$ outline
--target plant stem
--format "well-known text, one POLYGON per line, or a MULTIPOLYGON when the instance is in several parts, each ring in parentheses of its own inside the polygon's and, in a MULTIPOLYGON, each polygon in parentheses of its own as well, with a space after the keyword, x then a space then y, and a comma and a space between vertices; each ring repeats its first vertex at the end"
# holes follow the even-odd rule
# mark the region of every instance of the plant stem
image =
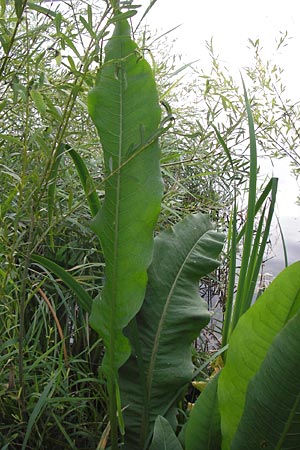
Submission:
POLYGON ((26 290, 31 253, 32 246, 32 242, 34 223, 34 215, 32 215, 30 223, 27 249, 24 264, 24 268, 22 277, 20 297, 19 312, 19 334, 18 339, 19 343, 18 354, 19 377, 20 395, 20 401, 21 415, 23 421, 26 408, 25 401, 25 393, 24 370, 24 348, 25 326, 25 319, 26 297, 26 290))
POLYGON ((117 450, 118 448, 118 425, 116 413, 117 409, 116 396, 116 389, 114 377, 110 377, 112 378, 108 381, 109 403, 109 414, 111 430, 111 450, 117 450))

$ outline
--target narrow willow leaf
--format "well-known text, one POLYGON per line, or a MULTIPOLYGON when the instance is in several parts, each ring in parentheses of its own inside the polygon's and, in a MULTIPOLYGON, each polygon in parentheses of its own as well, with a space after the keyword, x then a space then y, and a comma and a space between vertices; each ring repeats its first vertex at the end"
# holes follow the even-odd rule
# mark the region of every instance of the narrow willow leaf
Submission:
POLYGON ((108 24, 114 24, 121 21, 125 21, 127 19, 132 17, 137 14, 137 11, 135 10, 130 10, 124 13, 119 13, 114 15, 107 23, 108 24))
POLYGON ((8 135, 1 133, 0 134, 0 139, 3 140, 4 140, 13 144, 15 144, 20 146, 22 143, 22 141, 18 138, 14 136, 8 135))
POLYGON ((39 113, 42 115, 46 112, 46 105, 43 99, 43 97, 41 93, 37 90, 36 89, 32 89, 30 92, 30 95, 39 113))
MULTIPOLYGON (((31 2, 27 2, 26 4, 29 9, 34 10, 43 14, 48 15, 46 16, 56 17, 57 13, 47 8, 42 7, 42 6, 31 2)), ((60 14, 59 12, 58 14, 60 14)))
POLYGON ((16 14, 18 19, 20 20, 22 15, 23 9, 23 4, 22 0, 14 0, 16 14))
POLYGON ((251 379, 247 392, 244 411, 235 436, 231 445, 231 450, 254 450, 263 449, 288 450, 300 448, 300 357, 300 311, 285 326, 274 340, 257 374, 251 379))
POLYGON ((80 60, 81 60, 81 56, 76 46, 70 37, 63 33, 60 33, 59 36, 61 40, 62 41, 72 50, 79 59, 80 60))
POLYGON ((209 320, 206 302, 199 296, 199 279, 218 267, 219 263, 217 258, 222 249, 224 236, 214 231, 207 215, 199 214, 189 216, 172 228, 161 233, 155 238, 153 260, 148 271, 149 278, 145 301, 136 319, 127 329, 133 349, 133 354, 120 371, 120 386, 124 410, 125 428, 125 450, 139 450, 147 447, 147 443, 151 437, 155 420, 158 415, 166 416, 170 423, 176 424, 177 403, 178 397, 188 382, 192 380, 194 369, 192 361, 191 344, 209 320))
POLYGON ((100 203, 93 180, 90 175, 88 170, 82 158, 74 149, 69 149, 69 153, 74 163, 87 199, 90 210, 93 217, 97 214, 100 209, 100 203))
POLYGON ((221 446, 221 432, 220 415, 218 405, 217 390, 219 374, 212 379, 197 400, 190 414, 185 431, 185 450, 220 450, 221 446))
POLYGON ((86 20, 83 16, 79 16, 79 18, 84 27, 89 33, 92 36, 90 37, 96 38, 96 35, 93 29, 91 24, 88 22, 86 20))
POLYGON ((0 112, 2 112, 7 105, 8 104, 8 100, 6 99, 1 102, 0 103, 0 112))
POLYGON ((68 54, 67 58, 70 65, 70 70, 75 74, 77 72, 78 72, 74 61, 72 57, 69 55, 68 54))
POLYGON ((31 260, 35 262, 44 267, 57 276, 71 289, 76 296, 78 300, 79 305, 83 308, 84 311, 90 313, 92 305, 92 299, 90 296, 82 287, 76 280, 73 276, 69 274, 66 270, 54 262, 42 256, 38 255, 32 255, 31 260))
POLYGON ((183 450, 181 445, 174 431, 168 421, 162 416, 158 416, 155 422, 153 440, 149 450, 183 450))
POLYGON ((56 32, 58 35, 61 31, 62 14, 61 13, 57 13, 55 17, 55 22, 56 32))
POLYGON ((52 116, 52 118, 58 121, 59 122, 61 121, 62 117, 60 110, 55 106, 49 96, 44 96, 44 100, 47 105, 47 110, 48 114, 52 116))
MULTIPOLYGON (((52 165, 49 178, 48 195, 48 222, 50 226, 51 224, 55 208, 56 183, 59 165, 64 151, 65 151, 65 144, 61 143, 57 148, 54 154, 54 161, 52 165)), ((49 234, 50 238, 50 244, 53 250, 54 247, 53 236, 53 231, 51 227, 49 234)))
POLYGON ((256 302, 240 319, 236 328, 230 337, 225 366, 219 378, 218 389, 219 406, 221 417, 222 441, 222 450, 229 450, 231 442, 236 431, 244 409, 246 394, 249 382, 259 369, 275 337, 288 321, 296 314, 300 307, 300 261, 281 272, 256 302))
POLYGON ((88 22, 91 27, 92 27, 93 23, 93 11, 91 5, 87 5, 87 12, 88 22))
POLYGON ((0 206, 0 219, 3 219, 5 216, 7 212, 10 207, 13 200, 18 194, 19 190, 19 185, 16 185, 8 194, 7 192, 5 201, 2 202, 0 206))
POLYGON ((0 17, 3 17, 5 13, 6 9, 6 0, 1 0, 0 3, 0 17))

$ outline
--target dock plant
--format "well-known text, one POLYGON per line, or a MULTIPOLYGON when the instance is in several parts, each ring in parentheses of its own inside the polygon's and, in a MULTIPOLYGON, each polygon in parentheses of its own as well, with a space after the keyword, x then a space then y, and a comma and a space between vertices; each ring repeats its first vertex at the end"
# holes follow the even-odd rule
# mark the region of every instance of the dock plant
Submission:
MULTIPOLYGON (((233 171, 234 205, 230 220, 227 245, 224 250, 225 236, 211 223, 209 215, 198 212, 188 215, 162 231, 157 228, 164 190, 160 164, 161 150, 159 141, 172 127, 174 119, 169 104, 160 101, 153 71, 131 34, 130 19, 136 12, 132 6, 124 13, 119 1, 111 1, 106 4, 110 15, 100 34, 102 40, 112 30, 104 49, 105 59, 88 55, 80 67, 81 71, 74 70, 78 89, 72 90, 64 117, 47 102, 60 125, 43 178, 42 191, 34 191, 28 241, 20 285, 13 289, 20 293, 20 335, 1 345, 5 364, 11 364, 9 356, 19 355, 19 422, 27 422, 25 435, 11 437, 25 450, 36 423, 58 386, 62 397, 66 399, 70 383, 72 394, 68 400, 74 412, 82 404, 82 422, 86 407, 91 408, 97 423, 99 408, 107 408, 106 428, 102 435, 97 436, 97 449, 152 450, 187 450, 298 449, 300 440, 299 424, 300 406, 299 358, 300 344, 300 263, 295 263, 284 270, 257 300, 255 289, 268 237, 276 199, 277 179, 271 179, 257 199, 257 161, 254 125, 249 98, 244 84, 244 101, 249 130, 250 160, 247 219, 243 228, 237 232, 237 190, 230 150, 216 125, 209 124, 233 171), (46 190, 48 222, 53 222, 57 175, 63 157, 67 156, 77 170, 91 218, 90 227, 101 250, 97 268, 104 267, 104 282, 87 289, 67 270, 38 251, 38 243, 33 239, 37 206, 46 190), (218 352, 220 367, 205 382, 206 386, 183 423, 178 421, 179 405, 183 403, 188 385, 202 370, 195 370, 192 357, 192 344, 210 320, 206 302, 199 294, 199 281, 219 267, 222 250, 229 260, 230 271, 221 348, 218 352), (96 347, 101 348, 97 355, 98 378, 87 376, 77 379, 71 371, 75 361, 79 375, 83 363, 79 356, 69 362, 60 321, 43 288, 43 282, 36 281, 27 297, 26 287, 30 266, 34 267, 37 281, 41 267, 53 283, 67 311, 69 306, 53 274, 61 280, 77 300, 79 312, 88 315, 89 325, 98 336, 90 348, 89 329, 86 334, 88 357, 96 347), (90 64, 102 60, 87 99, 88 111, 99 137, 104 164, 103 179, 95 183, 84 159, 65 138, 68 120, 83 83, 91 84, 90 64), (27 415, 25 388, 27 376, 31 382, 42 363, 46 364, 53 349, 60 351, 60 365, 51 357, 51 377, 39 389, 38 399, 27 415), (47 335, 46 349, 25 372, 24 351, 36 351, 26 343, 32 341, 39 352, 46 305, 51 313, 59 331, 54 343, 47 335), (44 304, 33 317, 32 325, 25 327, 27 305, 39 294, 44 304), (101 406, 87 392, 92 383, 97 383, 101 406), (79 383, 84 383, 84 396, 76 398, 79 383), (239 267, 238 244, 243 248, 239 267), (13 354, 6 351, 13 344, 13 354)), ((36 84, 30 96, 16 84, 26 105, 28 119, 30 98, 43 116, 47 108, 36 84)), ((60 406, 48 413, 72 449, 77 447, 56 413, 60 406)), ((23 183, 28 166, 29 124, 28 120, 23 155, 23 183)), ((80 21, 96 42, 90 7, 87 20, 81 17, 80 21)), ((76 50, 61 31, 62 16, 53 12, 58 35, 76 50)), ((16 1, 17 30, 27 3, 16 1)), ((49 224, 49 248, 54 251, 55 241, 49 224)), ((13 366, 7 396, 15 385, 13 366)), ((7 46, 2 68, 8 63, 11 48, 7 46)), ((7 329, 10 333, 17 325, 11 322, 7 329)), ((42 7, 31 4, 31 8, 46 12, 42 7)), ((71 57, 69 66, 74 69, 75 63, 71 57)), ((88 428, 79 432, 88 436, 88 428)), ((11 412, 15 417, 18 413, 15 407, 11 412)), ((64 411, 64 417, 69 420, 68 411, 64 411)), ((10 268, 15 265, 11 257, 10 268)))

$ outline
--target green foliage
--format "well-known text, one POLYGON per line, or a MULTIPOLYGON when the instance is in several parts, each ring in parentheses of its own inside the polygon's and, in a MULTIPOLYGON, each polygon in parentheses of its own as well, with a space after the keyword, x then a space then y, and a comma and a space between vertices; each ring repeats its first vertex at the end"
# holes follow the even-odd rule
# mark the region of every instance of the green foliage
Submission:
POLYGON ((219 373, 210 381, 194 405, 187 423, 185 431, 185 450, 219 450, 221 446, 221 438, 220 415, 218 404, 217 390, 219 373))
POLYGON ((151 69, 147 62, 139 57, 136 44, 130 39, 130 28, 127 21, 117 19, 114 32, 106 47, 106 55, 104 63, 97 77, 96 84, 88 98, 89 112, 98 130, 104 154, 105 170, 105 197, 103 206, 94 219, 91 227, 100 239, 105 259, 105 272, 106 282, 100 297, 93 302, 90 323, 103 339, 106 350, 102 366, 107 380, 110 397, 110 418, 112 430, 112 447, 116 436, 116 409, 117 371, 130 355, 130 345, 122 331, 139 310, 143 302, 147 280, 147 269, 151 261, 153 242, 153 231, 159 212, 163 187, 159 168, 160 149, 156 140, 137 153, 137 149, 145 144, 158 128, 161 114, 154 80, 151 69))
POLYGON ((229 340, 229 349, 227 354, 226 363, 219 380, 218 396, 221 416, 222 432, 223 439, 222 448, 226 450, 230 448, 230 444, 236 431, 243 412, 249 381, 255 375, 264 359, 275 337, 285 325, 298 311, 300 307, 299 284, 300 267, 299 263, 295 263, 280 274, 260 297, 248 312, 241 317, 235 330, 229 340))
MULTIPOLYGON (((71 147, 84 156, 87 148, 95 148, 96 134, 92 129, 86 106, 86 94, 91 82, 91 65, 96 56, 94 39, 84 39, 78 16, 88 17, 88 8, 81 6, 81 10, 66 5, 63 16, 53 5, 49 8, 28 2, 15 2, 15 8, 9 2, 2 11, 0 30, 0 119, 1 123, 0 154, 1 181, 0 186, 1 211, 0 248, 0 332, 1 336, 0 403, 0 447, 19 448, 23 445, 27 448, 96 448, 99 434, 105 426, 106 393, 96 374, 102 350, 98 336, 88 329, 88 321, 71 292, 47 271, 45 261, 35 264, 31 257, 32 253, 45 256, 61 266, 62 273, 70 273, 89 299, 88 292, 94 293, 97 285, 101 284, 102 263, 96 240, 87 225, 90 215, 67 149, 71 147), (49 380, 54 381, 47 391, 49 380)), ((101 5, 103 21, 96 25, 96 17, 100 17, 100 9, 94 8, 93 27, 98 40, 98 55, 103 34, 101 30, 109 11, 104 12, 105 2, 101 5)), ((94 161, 102 162, 95 149, 87 164, 93 177, 99 176, 94 161)))
POLYGON ((116 23, 114 34, 106 46, 106 58, 97 78, 96 85, 89 95, 89 110, 98 130, 104 154, 106 179, 104 204, 92 223, 92 228, 99 237, 102 245, 106 264, 105 274, 106 282, 100 299, 94 302, 90 322, 103 338, 106 348, 106 357, 104 364, 108 378, 115 377, 115 372, 126 360, 130 354, 130 349, 126 339, 121 332, 140 308, 144 297, 147 279, 146 272, 151 260, 153 241, 153 231, 159 211, 162 192, 162 184, 159 166, 160 151, 157 141, 135 156, 136 149, 146 141, 158 128, 160 121, 160 110, 154 81, 151 70, 146 61, 139 59, 136 44, 130 39, 130 28, 126 21, 121 20, 116 23))
POLYGON ((153 439, 149 450, 182 450, 182 448, 176 436, 176 435, 168 421, 162 416, 158 416, 155 422, 153 439))
POLYGON ((249 383, 245 403, 244 411, 231 446, 232 450, 266 448, 283 449, 298 448, 300 440, 299 420, 300 408, 299 352, 300 348, 300 310, 290 319, 278 334, 272 343, 264 360, 258 371, 249 383))
POLYGON ((194 369, 191 352, 191 344, 209 320, 209 316, 206 305, 199 295, 198 281, 219 266, 217 258, 222 249, 223 235, 213 230, 207 215, 190 215, 170 229, 160 233, 155 239, 153 259, 148 271, 148 283, 146 295, 143 305, 135 320, 128 328, 128 335, 133 348, 132 356, 120 370, 120 385, 123 404, 125 408, 124 417, 127 434, 125 436, 125 448, 129 450, 145 448, 150 440, 156 416, 166 416, 171 424, 176 424, 177 402, 187 383, 192 380, 194 369))
MULTIPOLYGON (((131 39, 125 20, 135 16, 135 6, 130 2, 67 3, 47 5, 17 0, 0 4, 0 119, 1 217, 0 244, 0 447, 5 448, 66 449, 106 448, 109 424, 111 449, 119 447, 116 419, 123 434, 122 407, 126 427, 124 440, 126 448, 141 448, 137 440, 140 430, 143 449, 180 449, 176 424, 185 420, 185 405, 182 399, 188 382, 206 368, 213 358, 210 354, 195 372, 190 344, 209 318, 198 292, 198 279, 216 267, 222 239, 200 212, 210 213, 220 229, 229 230, 228 256, 235 262, 239 242, 246 247, 243 267, 247 267, 236 296, 237 313, 232 311, 236 267, 232 262, 228 301, 228 331, 224 344, 233 329, 225 367, 219 383, 219 407, 216 401, 216 377, 199 398, 186 428, 187 447, 219 446, 218 408, 221 415, 224 440, 241 449, 246 438, 252 446, 267 444, 288 446, 297 423, 298 368, 296 354, 299 339, 297 327, 298 296, 294 303, 293 318, 280 321, 273 330, 272 314, 295 285, 294 266, 276 282, 277 292, 270 290, 277 303, 266 301, 270 309, 257 305, 239 318, 249 307, 270 226, 276 195, 275 179, 261 189, 256 182, 256 161, 253 155, 254 132, 265 152, 276 156, 288 152, 297 169, 298 128, 298 107, 284 100, 279 68, 263 63, 259 51, 259 41, 252 42, 257 63, 246 71, 252 81, 246 106, 238 86, 214 56, 212 43, 208 45, 212 63, 209 74, 193 67, 196 78, 188 83, 182 76, 189 65, 179 65, 163 41, 142 33, 140 49, 131 39), (252 181, 249 193, 251 212, 246 228, 238 229, 238 198, 247 188, 249 174, 252 181), (276 402, 285 403, 284 430, 277 426, 278 434, 266 432, 272 414, 279 422, 281 410, 276 402), (87 93, 94 85, 95 63, 100 66, 95 87, 89 97, 89 109, 102 141, 100 146, 86 107, 87 93), (253 113, 251 125, 251 158, 247 157, 245 134, 251 105, 253 113), (161 168, 165 184, 160 219, 156 226, 162 192, 157 139, 161 142, 161 168), (237 413, 226 411, 224 382, 232 396, 237 413), (267 390, 270 373, 283 388, 277 399, 276 384, 267 390), (94 301, 91 322, 104 340, 89 328, 88 314, 94 301), (153 243, 153 232, 177 222, 174 227, 157 235, 153 243), (252 372, 246 379, 245 357, 250 357, 252 372), (244 354, 248 345, 246 331, 251 338, 251 355, 244 354), (283 362, 282 348, 289 346, 289 358, 283 362), (113 27, 116 31, 104 50, 107 37, 113 27), (232 382, 242 377, 241 392, 232 382), (160 100, 166 116, 160 124, 160 100), (265 347, 255 343, 266 336, 265 347), (193 435, 199 423, 202 435, 193 435), (104 344, 108 353, 102 365, 104 344), (197 212, 179 223, 182 216, 197 212), (120 368, 120 391, 116 371, 120 368), (181 417, 176 415, 181 400, 181 417), (262 405, 268 405, 268 417, 262 405), (269 211, 266 205, 271 194, 269 211)), ((226 270, 219 275, 224 283, 219 289, 227 290, 226 270)), ((144 15, 156 3, 151 1, 144 15)), ((218 351, 225 354, 227 346, 218 351)))
POLYGON ((225 365, 219 377, 214 377, 197 401, 185 431, 186 450, 197 448, 210 449, 211 437, 217 439, 216 448, 227 450, 269 448, 296 448, 299 443, 299 396, 300 388, 297 368, 299 364, 299 315, 300 307, 299 286, 300 264, 298 262, 287 268, 277 277, 256 302, 240 319, 229 340, 229 347, 225 365), (201 433, 203 426, 206 431, 201 433))

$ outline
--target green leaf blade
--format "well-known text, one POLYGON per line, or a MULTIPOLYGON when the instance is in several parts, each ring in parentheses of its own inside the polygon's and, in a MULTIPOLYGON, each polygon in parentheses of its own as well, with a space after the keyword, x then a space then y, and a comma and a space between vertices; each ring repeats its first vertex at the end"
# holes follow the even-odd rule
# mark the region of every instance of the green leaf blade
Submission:
POLYGON ((235 434, 244 409, 246 394, 249 382, 259 369, 275 337, 286 323, 296 314, 300 307, 300 263, 298 262, 290 266, 278 275, 265 292, 260 296, 256 302, 240 319, 237 326, 230 339, 225 366, 219 378, 218 389, 219 406, 221 415, 222 443, 222 450, 229 450, 232 439, 235 434))
POLYGON ((155 422, 154 431, 153 441, 152 442, 149 450, 183 450, 181 444, 176 436, 174 431, 168 421, 162 416, 158 416, 155 422))
POLYGON ((232 450, 256 450, 260 448, 267 448, 278 450, 298 449, 300 442, 300 379, 299 375, 300 369, 300 311, 286 325, 274 340, 258 372, 250 382, 247 393, 244 412, 231 446, 232 450))
POLYGON ((223 246, 223 235, 213 230, 207 215, 199 214, 189 216, 169 230, 163 232, 155 238, 153 260, 148 272, 149 278, 145 301, 137 317, 137 330, 129 327, 128 331, 134 354, 120 370, 120 384, 123 406, 127 407, 124 412, 126 434, 125 439, 125 448, 132 450, 147 448, 147 443, 151 436, 157 415, 165 416, 172 425, 176 426, 176 403, 185 386, 192 378, 194 370, 191 354, 191 344, 210 319, 206 304, 199 294, 199 279, 219 266, 217 258, 223 246))
POLYGON ((47 258, 39 255, 32 255, 31 257, 32 261, 37 263, 44 267, 57 276, 72 290, 77 297, 79 305, 83 308, 84 311, 90 313, 92 305, 92 299, 88 293, 82 287, 76 280, 73 276, 69 274, 66 270, 54 262, 47 258))
POLYGON ((221 447, 221 432, 220 415, 218 406, 217 389, 219 373, 210 381, 195 403, 188 420, 185 432, 185 450, 219 450, 221 447))
POLYGON ((163 187, 159 167, 160 150, 157 141, 153 143, 135 157, 129 160, 135 148, 156 131, 159 126, 161 114, 153 75, 150 66, 136 54, 136 44, 130 39, 130 28, 125 20, 116 23, 114 34, 106 47, 105 63, 99 73, 95 88, 90 92, 88 100, 89 112, 97 128, 104 153, 106 176, 105 190, 106 194, 102 207, 93 221, 92 228, 99 237, 102 245, 106 264, 106 281, 101 297, 93 305, 90 323, 103 338, 106 346, 106 354, 103 364, 108 376, 112 376, 130 355, 130 346, 122 331, 140 308, 145 294, 147 279, 147 269, 151 261, 153 244, 153 231, 159 212, 163 187))

